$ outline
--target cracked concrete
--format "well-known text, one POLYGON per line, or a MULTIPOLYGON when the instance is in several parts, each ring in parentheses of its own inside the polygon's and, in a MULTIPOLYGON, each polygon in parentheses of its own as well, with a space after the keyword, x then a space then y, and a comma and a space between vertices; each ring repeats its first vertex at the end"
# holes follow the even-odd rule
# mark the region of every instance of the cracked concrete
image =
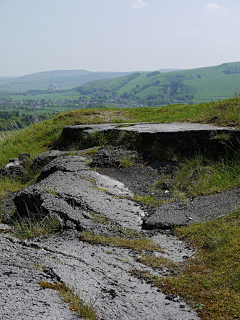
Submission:
MULTIPOLYGON (((138 278, 133 275, 132 270, 146 271, 159 276, 166 276, 171 270, 159 268, 154 270, 137 261, 140 253, 127 249, 97 245, 92 245, 80 240, 77 232, 86 230, 99 234, 116 233, 115 228, 129 228, 137 231, 141 231, 142 218, 147 214, 145 207, 131 200, 133 193, 122 182, 90 169, 87 164, 87 158, 80 155, 67 156, 61 153, 56 156, 52 154, 55 158, 42 169, 41 181, 15 195, 14 201, 19 215, 24 216, 31 212, 58 215, 61 220, 64 231, 58 234, 22 241, 12 237, 7 233, 0 233, 0 240, 2 285, 0 289, 1 300, 0 305, 0 316, 9 319, 21 320, 26 319, 58 319, 73 320, 82 318, 70 310, 68 306, 54 290, 40 288, 39 281, 57 282, 63 282, 79 294, 84 301, 94 305, 100 319, 109 320, 127 319, 132 320, 144 319, 153 320, 164 319, 179 320, 198 319, 197 314, 179 297, 173 300, 168 300, 161 290, 152 286, 150 282, 138 278), (92 220, 92 213, 109 218, 111 222, 108 227, 92 220)), ((157 234, 153 238, 156 243, 163 246, 166 252, 162 254, 155 252, 156 256, 163 256, 178 261, 183 261, 186 256, 191 256, 194 252, 177 239, 172 240, 166 235, 157 234)), ((2 225, 0 229, 5 232, 11 231, 7 226, 2 225)), ((46 153, 43 160, 48 162, 46 153)))
POLYGON ((131 270, 144 270, 159 275, 164 274, 166 270, 153 270, 133 260, 137 254, 128 249, 112 248, 101 246, 96 246, 80 241, 74 233, 61 234, 40 238, 35 241, 28 241, 22 242, 8 236, 1 235, 1 256, 4 261, 5 288, 1 290, 5 298, 1 304, 1 314, 17 319, 71 319, 81 319, 69 311, 67 306, 55 292, 48 289, 42 289, 36 284, 40 281, 53 281, 53 275, 60 281, 72 287, 74 291, 79 292, 86 302, 93 303, 97 310, 100 319, 169 319, 173 320, 188 319, 198 319, 195 313, 180 299, 169 301, 159 289, 144 281, 132 276, 131 270), (33 266, 43 266, 51 270, 51 276, 37 269, 33 266), (18 307, 10 309, 13 300, 18 307), (18 257, 13 257, 18 249, 18 257))

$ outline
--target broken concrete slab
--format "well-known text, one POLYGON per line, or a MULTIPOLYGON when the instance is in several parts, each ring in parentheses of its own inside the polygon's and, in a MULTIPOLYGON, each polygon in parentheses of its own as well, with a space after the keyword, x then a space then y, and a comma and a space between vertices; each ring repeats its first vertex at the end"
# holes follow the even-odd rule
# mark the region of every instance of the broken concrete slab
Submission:
POLYGON ((0 302, 0 315, 6 319, 27 320, 33 319, 42 320, 49 319, 72 320, 83 319, 70 310, 68 306, 54 290, 40 288, 39 281, 46 281, 52 283, 63 282, 66 286, 70 286, 81 298, 85 303, 93 304, 97 312, 99 319, 112 320, 126 319, 131 320, 140 320, 144 319, 153 320, 161 319, 166 320, 199 320, 197 314, 180 298, 173 300, 166 300, 167 296, 149 282, 134 276, 132 270, 138 271, 143 270, 147 272, 161 276, 165 276, 170 270, 154 270, 138 262, 136 258, 137 254, 127 249, 98 246, 79 241, 77 234, 69 231, 68 233, 57 234, 32 240, 21 241, 10 236, 0 235, 0 271, 3 276, 2 281, 5 285, 0 287, 0 293, 3 298, 0 302))
POLYGON ((207 124, 195 123, 180 123, 177 122, 173 123, 148 123, 120 124, 100 124, 68 126, 64 127, 62 133, 62 138, 69 141, 81 138, 83 133, 88 134, 95 132, 107 132, 111 131, 116 132, 133 132, 137 133, 146 138, 151 139, 163 139, 167 140, 172 139, 178 139, 186 136, 189 141, 189 134, 191 138, 211 138, 214 134, 218 133, 231 133, 240 136, 240 130, 235 128, 227 127, 220 127, 207 124))
POLYGON ((11 161, 12 160, 11 158, 9 163, 4 166, 0 169, 0 176, 13 177, 14 177, 18 176, 23 175, 24 171, 24 167, 23 166, 19 160, 18 158, 16 159, 13 160, 15 161, 11 161))
POLYGON ((183 300, 179 299, 168 301, 166 295, 148 282, 133 276, 132 270, 144 270, 147 272, 161 276, 168 274, 171 270, 163 269, 154 270, 138 262, 136 258, 138 254, 126 249, 92 245, 85 242, 81 242, 76 235, 69 233, 55 236, 40 238, 35 242, 27 240, 26 245, 33 246, 33 243, 39 250, 41 247, 39 262, 51 269, 52 273, 63 282, 71 286, 75 292, 80 292, 82 296, 87 303, 94 303, 100 319, 112 320, 133 319, 140 320, 145 319, 154 320, 161 319, 165 320, 169 319, 178 320, 193 319, 198 319, 195 312, 190 310, 189 306, 186 303, 183 311, 180 306, 183 300))
POLYGON ((30 320, 34 319, 41 320, 51 319, 52 320, 79 320, 83 319, 74 312, 70 310, 68 304, 63 302, 63 301, 56 291, 48 289, 41 289, 38 282, 42 281, 53 282, 52 277, 40 270, 42 266, 41 263, 41 252, 35 249, 23 245, 22 242, 9 236, 5 236, 1 234, 0 237, 0 271, 1 275, 0 302, 0 319, 30 320))
POLYGON ((15 196, 14 201, 19 215, 27 215, 31 212, 37 212, 45 214, 56 215, 62 220, 64 225, 68 221, 75 224, 78 229, 84 228, 86 222, 84 218, 84 212, 99 214, 113 220, 122 227, 131 228, 135 230, 141 230, 141 219, 145 214, 142 206, 127 198, 133 196, 133 193, 124 186, 124 184, 117 180, 100 174, 89 169, 81 156, 69 156, 59 158, 54 160, 43 169, 44 176, 45 178, 35 185, 25 189, 15 196))
POLYGON ((169 229, 173 228, 177 226, 184 226, 190 223, 212 220, 220 216, 225 215, 229 212, 234 210, 238 206, 240 205, 240 199, 239 195, 240 189, 236 188, 237 189, 226 190, 215 195, 211 196, 204 196, 196 197, 189 199, 188 203, 184 203, 179 200, 175 202, 171 203, 165 204, 155 209, 153 213, 149 216, 143 217, 143 229, 169 229))
POLYGON ((65 155, 65 152, 62 152, 58 150, 51 150, 42 153, 33 161, 32 165, 32 169, 37 169, 42 168, 46 165, 51 161, 58 157, 65 155))
MULTIPOLYGON (((238 129, 225 127, 219 127, 207 124, 193 123, 157 123, 153 124, 149 123, 137 123, 133 124, 106 124, 71 126, 64 127, 60 141, 66 143, 77 142, 82 140, 82 142, 88 139, 93 132, 101 132, 109 136, 117 141, 126 139, 128 145, 133 139, 137 140, 134 144, 138 143, 145 147, 145 149, 150 147, 154 143, 177 144, 179 152, 185 155, 195 154, 195 152, 200 150, 213 156, 221 154, 225 155, 227 145, 225 140, 226 136, 229 144, 230 142, 229 152, 231 152, 238 143, 240 136, 240 130, 238 129), (135 138, 128 138, 129 134, 135 135, 135 138)), ((92 143, 94 146, 94 138, 92 143)))

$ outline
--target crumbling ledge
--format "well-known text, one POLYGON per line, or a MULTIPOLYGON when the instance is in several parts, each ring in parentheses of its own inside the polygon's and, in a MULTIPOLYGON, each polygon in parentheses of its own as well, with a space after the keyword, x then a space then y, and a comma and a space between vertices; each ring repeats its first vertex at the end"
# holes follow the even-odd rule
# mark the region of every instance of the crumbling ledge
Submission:
POLYGON ((210 151, 212 155, 225 152, 227 144, 233 150, 236 145, 239 145, 240 135, 240 130, 227 127, 219 127, 206 124, 192 123, 159 123, 155 124, 147 123, 137 123, 133 124, 99 124, 85 125, 67 126, 63 128, 61 139, 62 141, 71 142, 81 141, 85 137, 97 132, 116 134, 114 135, 118 138, 125 133, 134 133, 138 135, 142 142, 141 144, 150 145, 156 141, 166 142, 166 144, 171 143, 178 143, 179 150, 186 154, 194 153, 197 150, 206 151, 210 151))

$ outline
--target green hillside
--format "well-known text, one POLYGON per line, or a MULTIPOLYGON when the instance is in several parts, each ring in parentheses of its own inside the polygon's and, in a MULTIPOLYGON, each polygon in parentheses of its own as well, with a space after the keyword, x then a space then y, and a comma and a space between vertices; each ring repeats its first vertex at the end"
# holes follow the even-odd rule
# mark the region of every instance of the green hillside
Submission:
POLYGON ((41 72, 23 76, 21 77, 14 78, 0 77, 0 90, 9 91, 18 91, 41 90, 47 90, 50 83, 52 83, 52 78, 54 75, 54 82, 60 90, 65 89, 70 89, 83 84, 90 81, 102 79, 114 78, 122 76, 129 74, 129 72, 91 72, 84 70, 56 70, 58 71, 41 72))
POLYGON ((98 81, 92 81, 81 86, 76 89, 80 94, 85 95, 102 96, 106 95, 110 97, 120 96, 121 98, 142 100, 143 103, 149 105, 161 105, 174 103, 187 102, 195 103, 205 101, 220 100, 232 97, 240 88, 240 61, 233 63, 225 63, 219 66, 194 69, 162 73, 158 71, 149 73, 136 73, 115 79, 111 79, 98 81))
POLYGON ((6 77, 0 76, 0 83, 3 82, 7 82, 12 80, 17 77, 6 77))

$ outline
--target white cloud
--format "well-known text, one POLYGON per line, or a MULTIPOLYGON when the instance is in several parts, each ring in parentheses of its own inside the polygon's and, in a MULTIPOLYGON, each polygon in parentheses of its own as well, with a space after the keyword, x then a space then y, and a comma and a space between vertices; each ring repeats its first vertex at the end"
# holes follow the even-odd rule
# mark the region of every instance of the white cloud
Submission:
POLYGON ((216 3, 211 3, 206 5, 206 9, 209 11, 216 11, 214 12, 218 11, 221 11, 227 13, 227 9, 225 7, 221 6, 220 6, 216 3))
POLYGON ((134 2, 131 6, 132 8, 137 9, 141 9, 148 6, 143 0, 133 0, 134 2))

